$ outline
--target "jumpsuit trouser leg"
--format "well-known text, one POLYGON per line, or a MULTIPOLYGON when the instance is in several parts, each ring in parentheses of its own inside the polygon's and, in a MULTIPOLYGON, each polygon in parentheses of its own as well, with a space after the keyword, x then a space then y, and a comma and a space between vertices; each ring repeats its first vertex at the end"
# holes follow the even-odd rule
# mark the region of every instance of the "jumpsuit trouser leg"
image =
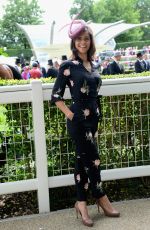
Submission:
POLYGON ((87 199, 87 193, 89 186, 89 181, 92 192, 92 196, 97 199, 105 195, 105 194, 101 187, 100 165, 100 161, 96 143, 94 136, 97 130, 97 123, 94 122, 93 127, 89 128, 88 129, 84 127, 82 123, 74 122, 67 120, 67 127, 70 135, 74 142, 76 150, 75 162, 75 166, 74 177, 76 186, 77 196, 77 200, 80 201, 86 201, 87 199))

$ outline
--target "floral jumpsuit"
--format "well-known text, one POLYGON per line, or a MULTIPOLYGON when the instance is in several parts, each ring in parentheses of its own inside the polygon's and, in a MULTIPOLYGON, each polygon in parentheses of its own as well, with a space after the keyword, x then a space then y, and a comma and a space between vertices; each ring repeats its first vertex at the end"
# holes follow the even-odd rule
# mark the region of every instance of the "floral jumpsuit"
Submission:
POLYGON ((74 114, 73 119, 71 120, 67 119, 67 125, 68 131, 75 144, 76 149, 75 171, 74 175, 77 193, 77 201, 87 201, 87 192, 89 185, 92 191, 93 197, 97 199, 105 195, 105 194, 101 187, 100 167, 100 163, 99 154, 97 148, 96 141, 98 133, 97 129, 100 116, 99 106, 98 101, 98 92, 100 88, 102 82, 98 72, 94 69, 92 64, 92 71, 90 72, 83 66, 83 62, 78 56, 77 60, 72 61, 68 60, 61 64, 57 78, 54 85, 52 93, 51 102, 63 101, 63 96, 67 85, 69 87, 72 100, 72 105, 71 103, 70 109, 74 114))

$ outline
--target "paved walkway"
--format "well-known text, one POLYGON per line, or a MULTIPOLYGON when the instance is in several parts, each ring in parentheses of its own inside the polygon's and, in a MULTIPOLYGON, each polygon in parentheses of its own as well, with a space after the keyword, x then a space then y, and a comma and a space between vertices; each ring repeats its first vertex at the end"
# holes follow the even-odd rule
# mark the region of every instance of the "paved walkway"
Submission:
MULTIPOLYGON (((121 218, 112 218, 106 217, 101 211, 101 214, 97 213, 96 204, 88 207, 91 218, 94 220, 94 225, 90 230, 150 230, 150 198, 148 199, 144 199, 127 201, 119 202, 114 203, 114 205, 121 213, 121 218)), ((0 230, 81 230, 90 229, 89 227, 83 226, 80 219, 76 219, 76 217, 74 209, 67 209, 40 215, 35 215, 9 219, 0 221, 0 230)))

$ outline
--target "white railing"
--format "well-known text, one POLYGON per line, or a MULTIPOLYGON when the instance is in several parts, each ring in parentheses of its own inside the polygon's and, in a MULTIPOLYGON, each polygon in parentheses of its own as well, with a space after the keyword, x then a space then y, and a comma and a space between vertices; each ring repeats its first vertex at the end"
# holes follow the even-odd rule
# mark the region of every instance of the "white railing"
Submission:
MULTIPOLYGON (((9 104, 27 102, 31 102, 32 104, 33 123, 34 131, 34 138, 36 161, 36 179, 31 179, 13 182, 0 183, 0 195, 4 194, 13 193, 36 190, 38 191, 38 195, 39 213, 50 212, 49 197, 49 188, 59 187, 64 186, 73 185, 74 183, 73 174, 56 176, 48 177, 47 166, 46 140, 45 135, 45 129, 44 114, 43 101, 50 101, 53 84, 42 84, 40 80, 34 80, 28 85, 6 86, 0 87, 0 104, 9 104)), ((116 79, 103 80, 103 84, 99 93, 104 96, 123 95, 129 94, 133 94, 150 93, 150 77, 141 77, 135 78, 116 79)), ((101 172, 102 181, 136 177, 149 176, 150 174, 150 165, 146 165, 144 166, 138 166, 105 170, 101 172)), ((66 89, 65 96, 66 99, 70 99, 70 95, 68 89, 66 89)), ((150 148, 150 140, 149 142, 149 150, 150 148)))

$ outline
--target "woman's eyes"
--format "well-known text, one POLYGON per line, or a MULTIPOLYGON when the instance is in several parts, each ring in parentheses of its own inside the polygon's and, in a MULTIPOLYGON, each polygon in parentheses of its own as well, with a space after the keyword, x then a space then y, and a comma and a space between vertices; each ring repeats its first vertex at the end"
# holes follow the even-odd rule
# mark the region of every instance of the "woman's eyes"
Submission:
POLYGON ((77 41, 83 41, 81 40, 85 41, 89 41, 91 39, 89 37, 83 38, 79 38, 81 37, 77 38, 77 41))

